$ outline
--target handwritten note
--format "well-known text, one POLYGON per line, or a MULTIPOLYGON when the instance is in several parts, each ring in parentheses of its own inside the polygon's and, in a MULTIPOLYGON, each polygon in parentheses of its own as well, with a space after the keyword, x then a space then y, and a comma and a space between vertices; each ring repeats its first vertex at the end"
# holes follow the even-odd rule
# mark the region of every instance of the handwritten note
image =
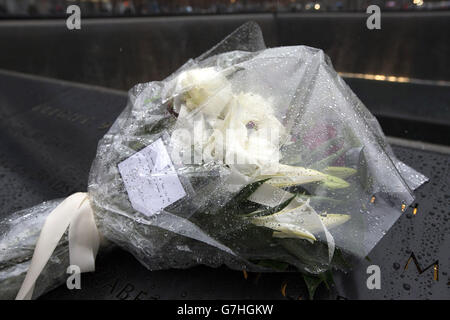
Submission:
POLYGON ((152 216, 176 201, 187 195, 182 185, 167 151, 162 140, 158 139, 153 143, 133 155, 127 159, 119 163, 118 167, 126 188, 131 203, 134 209, 148 216, 152 216))

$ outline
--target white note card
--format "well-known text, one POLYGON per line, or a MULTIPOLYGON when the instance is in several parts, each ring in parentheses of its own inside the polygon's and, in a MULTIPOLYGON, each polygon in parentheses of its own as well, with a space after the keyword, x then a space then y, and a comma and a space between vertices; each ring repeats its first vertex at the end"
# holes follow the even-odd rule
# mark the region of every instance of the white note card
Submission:
POLYGON ((118 167, 126 188, 131 203, 134 209, 148 216, 152 216, 176 201, 187 195, 181 183, 171 160, 162 140, 163 139, 159 139, 120 163, 118 167))

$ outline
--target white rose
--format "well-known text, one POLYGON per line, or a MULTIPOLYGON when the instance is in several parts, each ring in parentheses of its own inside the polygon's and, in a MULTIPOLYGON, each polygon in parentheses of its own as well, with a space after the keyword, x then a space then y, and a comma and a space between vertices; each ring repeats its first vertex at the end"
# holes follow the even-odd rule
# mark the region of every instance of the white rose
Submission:
POLYGON ((251 93, 240 93, 234 97, 227 108, 227 113, 221 129, 224 137, 226 137, 225 152, 226 157, 225 162, 232 164, 253 164, 262 167, 274 162, 278 162, 279 158, 280 139, 286 134, 283 126, 274 115, 271 103, 259 95, 251 93))
POLYGON ((204 68, 194 69, 182 72, 177 78, 175 94, 183 93, 186 107, 191 111, 197 109, 201 110, 204 114, 216 117, 219 117, 221 113, 232 97, 232 92, 230 83, 222 73, 217 71, 212 67, 204 68))
MULTIPOLYGON (((203 139, 192 141, 198 151, 199 143, 202 145, 204 161, 222 161, 228 164, 248 164, 255 165, 259 168, 270 166, 278 162, 280 155, 280 142, 285 136, 285 128, 275 116, 273 107, 270 101, 257 94, 251 93, 240 93, 234 96, 229 82, 223 74, 211 68, 194 69, 183 72, 176 78, 175 96, 179 96, 176 103, 180 103, 179 112, 179 126, 195 133, 196 138, 202 135, 203 139), (204 114, 204 120, 197 124, 198 116, 204 114), (200 111, 192 114, 193 110, 200 111)), ((178 137, 179 142, 185 141, 184 137, 178 137)))

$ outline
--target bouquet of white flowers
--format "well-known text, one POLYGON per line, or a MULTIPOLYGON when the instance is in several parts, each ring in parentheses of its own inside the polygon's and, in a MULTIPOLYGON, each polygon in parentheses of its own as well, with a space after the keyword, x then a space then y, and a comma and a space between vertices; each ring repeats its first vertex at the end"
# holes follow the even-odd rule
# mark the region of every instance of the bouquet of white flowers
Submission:
POLYGON ((425 177, 395 158, 376 120, 334 70, 323 51, 305 46, 266 48, 257 24, 247 23, 200 57, 189 61, 164 81, 136 85, 129 93, 129 104, 98 145, 97 156, 92 165, 87 194, 75 194, 63 201, 51 202, 19 213, 0 223, 0 296, 9 297, 19 286, 30 268, 17 298, 31 298, 38 275, 47 280, 37 282, 36 297, 59 281, 69 263, 87 271, 93 270, 96 252, 102 237, 131 252, 148 269, 184 268, 199 264, 214 266, 225 264, 232 268, 253 271, 275 271, 298 270, 308 276, 323 277, 332 268, 344 268, 344 254, 364 258, 401 214, 401 206, 408 206, 413 200, 412 191, 426 181, 425 177), (20 220, 28 223, 13 227, 20 220))

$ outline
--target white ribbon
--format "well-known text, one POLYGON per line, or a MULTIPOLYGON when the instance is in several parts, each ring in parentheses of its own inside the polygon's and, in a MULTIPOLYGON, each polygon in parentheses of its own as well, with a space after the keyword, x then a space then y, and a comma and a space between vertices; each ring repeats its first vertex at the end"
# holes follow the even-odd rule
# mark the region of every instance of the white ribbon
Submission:
POLYGON ((95 259, 98 249, 100 241, 100 237, 95 222, 93 211, 90 205, 87 193, 79 193, 72 194, 68 197, 53 210, 48 216, 42 229, 34 251, 30 266, 20 289, 15 300, 28 300, 32 298, 34 287, 37 279, 44 268, 65 232, 69 227, 69 246, 70 264, 78 266, 82 272, 89 272, 95 270, 95 259))

